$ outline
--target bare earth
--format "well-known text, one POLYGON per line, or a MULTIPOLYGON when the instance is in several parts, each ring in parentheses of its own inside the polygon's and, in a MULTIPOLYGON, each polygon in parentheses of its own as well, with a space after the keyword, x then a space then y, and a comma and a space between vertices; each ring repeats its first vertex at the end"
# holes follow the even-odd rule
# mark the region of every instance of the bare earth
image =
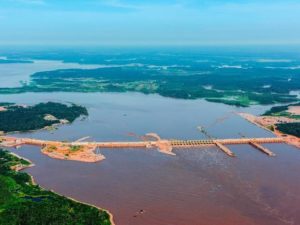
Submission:
POLYGON ((0 112, 6 111, 8 110, 4 107, 0 106, 0 112))
POLYGON ((72 146, 65 144, 66 145, 63 144, 59 145, 46 145, 42 150, 42 152, 50 157, 57 159, 68 160, 72 160, 86 162, 96 162, 106 159, 104 158, 106 157, 101 154, 97 154, 95 153, 96 147, 90 146, 74 146, 78 148, 79 149, 72 149, 72 146))
POLYGON ((288 110, 289 113, 296 115, 300 115, 300 106, 290 106, 288 110))
MULTIPOLYGON (((289 144, 293 145, 299 148, 300 148, 300 138, 297 137, 292 135, 285 134, 276 129, 276 124, 279 123, 286 123, 299 122, 299 120, 285 117, 265 116, 256 116, 251 114, 245 113, 239 113, 240 116, 252 123, 260 127, 269 131, 271 131, 269 127, 273 127, 274 129, 273 133, 278 137, 284 138, 285 142, 289 144)), ((295 107, 298 107, 297 110, 300 110, 298 106, 295 107)))

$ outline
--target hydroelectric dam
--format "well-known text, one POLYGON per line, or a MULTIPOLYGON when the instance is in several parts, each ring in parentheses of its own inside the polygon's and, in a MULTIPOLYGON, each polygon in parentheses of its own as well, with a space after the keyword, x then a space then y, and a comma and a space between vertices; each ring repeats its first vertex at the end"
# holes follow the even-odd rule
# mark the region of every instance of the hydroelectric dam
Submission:
POLYGON ((24 145, 29 145, 40 146, 43 148, 47 146, 61 146, 63 145, 88 147, 93 148, 108 148, 113 150, 129 148, 158 149, 157 150, 165 154, 176 155, 173 151, 175 149, 196 149, 207 146, 216 146, 220 150, 229 156, 234 157, 235 155, 229 148, 227 145, 231 145, 248 144, 259 150, 269 156, 276 156, 272 151, 261 145, 261 144, 272 143, 285 143, 284 139, 279 137, 263 138, 247 138, 225 139, 213 139, 191 140, 177 140, 173 139, 167 140, 157 138, 157 140, 148 141, 108 142, 86 142, 76 141, 72 142, 58 141, 43 140, 27 138, 23 138, 8 136, 2 136, 0 145, 8 147, 16 147, 24 145))

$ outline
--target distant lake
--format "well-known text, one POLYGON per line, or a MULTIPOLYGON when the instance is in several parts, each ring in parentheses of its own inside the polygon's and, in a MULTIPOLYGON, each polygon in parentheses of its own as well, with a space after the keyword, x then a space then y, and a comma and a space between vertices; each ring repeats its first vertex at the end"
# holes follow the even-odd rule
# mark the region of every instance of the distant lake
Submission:
POLYGON ((34 63, 18 63, 0 64, 0 87, 12 87, 21 86, 20 82, 28 82, 31 75, 37 72, 44 71, 61 69, 74 68, 78 68, 87 69, 96 68, 99 66, 95 65, 82 65, 75 63, 63 63, 62 61, 44 60, 34 60, 34 63))

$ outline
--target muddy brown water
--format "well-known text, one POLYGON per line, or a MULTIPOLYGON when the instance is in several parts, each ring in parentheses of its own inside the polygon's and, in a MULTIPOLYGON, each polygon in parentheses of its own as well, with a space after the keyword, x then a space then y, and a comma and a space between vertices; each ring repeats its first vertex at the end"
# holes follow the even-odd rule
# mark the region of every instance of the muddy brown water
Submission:
MULTIPOLYGON (((237 158, 230 158, 215 148, 207 148, 191 150, 175 150, 176 156, 164 155, 154 150, 134 149, 101 149, 107 159, 99 163, 85 163, 52 159, 42 154, 38 147, 26 146, 12 151, 33 161, 35 166, 27 170, 41 186, 67 196, 108 209, 113 214, 116 224, 121 225, 205 225, 209 224, 248 225, 260 224, 261 225, 300 224, 300 150, 284 144, 268 144, 267 147, 278 155, 274 157, 269 157, 248 145, 229 146, 232 151, 236 153, 237 158)), ((90 114, 88 118, 76 121, 71 125, 62 126, 53 132, 45 131, 17 134, 19 136, 49 139, 74 140, 87 136, 92 140, 138 140, 140 136, 150 132, 158 133, 162 138, 206 138, 196 127, 203 126, 214 137, 220 138, 241 137, 270 137, 272 134, 249 123, 232 112, 243 111, 259 114, 267 108, 260 106, 244 109, 198 100, 176 100, 155 95, 147 95, 131 93, 114 94, 110 93, 102 94, 58 93, 39 94, 27 93, 29 94, 0 96, 1 100, 31 104, 42 101, 51 101, 72 102, 85 105, 88 109, 90 114)))

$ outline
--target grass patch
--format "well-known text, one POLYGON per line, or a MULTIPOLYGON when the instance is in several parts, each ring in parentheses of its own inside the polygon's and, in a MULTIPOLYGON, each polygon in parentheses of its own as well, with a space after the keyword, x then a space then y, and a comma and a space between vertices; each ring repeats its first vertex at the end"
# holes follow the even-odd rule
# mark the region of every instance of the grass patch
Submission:
POLYGON ((71 145, 70 147, 70 151, 72 152, 76 152, 82 150, 82 146, 75 145, 71 145))

